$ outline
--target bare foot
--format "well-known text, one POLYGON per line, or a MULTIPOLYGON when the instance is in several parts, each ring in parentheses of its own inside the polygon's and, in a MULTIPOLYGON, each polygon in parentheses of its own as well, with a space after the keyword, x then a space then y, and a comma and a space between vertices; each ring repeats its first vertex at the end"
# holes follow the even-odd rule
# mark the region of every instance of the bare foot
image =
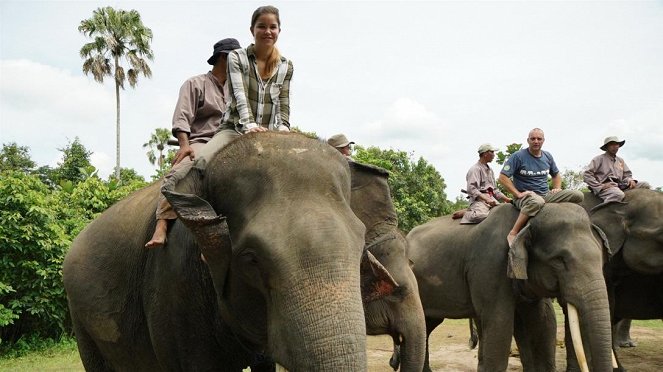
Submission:
POLYGON ((145 245, 146 248, 155 248, 162 247, 166 243, 167 237, 167 220, 159 219, 157 222, 154 233, 150 241, 148 241, 145 245))
POLYGON ((452 216, 452 219, 459 219, 463 217, 467 210, 465 209, 461 210, 459 210, 454 212, 452 216))
POLYGON ((507 237, 507 241, 510 248, 512 248, 512 246, 517 234, 509 233, 507 237))

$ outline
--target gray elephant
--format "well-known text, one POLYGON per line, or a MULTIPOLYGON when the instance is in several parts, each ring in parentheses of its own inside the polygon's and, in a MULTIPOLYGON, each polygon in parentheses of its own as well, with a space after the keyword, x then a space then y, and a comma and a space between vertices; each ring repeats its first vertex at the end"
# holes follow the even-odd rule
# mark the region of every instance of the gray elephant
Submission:
POLYGON ((625 191, 625 196, 622 202, 603 203, 600 199, 591 193, 586 193, 582 206, 588 211, 591 221, 605 234, 607 258, 604 267, 604 273, 609 296, 613 323, 615 323, 613 336, 615 345, 632 342, 628 337, 628 327, 620 326, 620 319, 663 319, 663 243, 663 194, 643 187, 625 191))
MULTIPOLYGON (((269 132, 245 135, 228 145, 207 164, 204 171, 191 173, 178 185, 182 188, 165 194, 180 217, 169 231, 167 243, 162 249, 144 250, 143 245, 154 228, 154 207, 159 192, 156 185, 137 192, 116 204, 97 218, 75 239, 63 265, 63 274, 73 325, 84 366, 89 371, 123 370, 142 371, 167 370, 213 370, 238 371, 250 364, 256 355, 268 355, 285 368, 295 371, 358 371, 366 369, 366 330, 360 285, 360 262, 364 244, 365 228, 350 208, 350 174, 346 160, 333 148, 300 135, 269 132), (181 190, 195 190, 194 194, 183 194, 181 190), (207 264, 201 263, 201 251, 207 264)), ((380 272, 379 267, 364 261, 361 266, 365 271, 380 272)), ((368 281, 367 285, 377 289, 381 285, 368 281)))
MULTIPOLYGON (((570 203, 550 203, 517 235, 513 249, 509 249, 505 237, 519 213, 513 206, 506 204, 494 208, 488 218, 478 225, 461 225, 448 216, 435 219, 412 230, 407 236, 414 273, 418 281, 428 334, 446 318, 476 318, 480 338, 478 367, 479 371, 504 371, 507 367, 512 335, 516 338, 524 370, 555 371, 555 318, 550 299, 556 297, 568 305, 574 315, 579 313, 581 329, 573 334, 579 336, 580 331, 588 346, 589 365, 593 371, 607 371, 612 369, 608 300, 602 270, 602 255, 600 245, 594 237, 588 216, 580 206, 570 203)), ((430 370, 427 357, 426 370, 430 370)))
POLYGON ((423 310, 419 296, 418 286, 406 254, 406 240, 398 228, 398 219, 390 194, 388 183, 388 172, 382 168, 350 161, 349 163, 352 176, 351 208, 366 227, 365 243, 367 248, 386 269, 398 285, 392 295, 386 296, 378 300, 365 303, 366 330, 369 335, 389 334, 393 337, 396 352, 389 363, 396 371, 400 365, 401 371, 413 371, 420 372, 423 368, 425 349, 426 333, 423 310))

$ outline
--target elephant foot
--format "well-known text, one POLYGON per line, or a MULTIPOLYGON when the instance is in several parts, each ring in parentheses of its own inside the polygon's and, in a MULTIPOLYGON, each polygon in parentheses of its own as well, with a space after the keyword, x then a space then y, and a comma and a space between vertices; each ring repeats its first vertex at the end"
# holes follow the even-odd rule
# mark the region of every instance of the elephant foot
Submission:
POLYGON ((637 345, 638 344, 634 341, 630 339, 626 340, 624 340, 618 341, 618 346, 621 348, 627 348, 636 347, 637 345))

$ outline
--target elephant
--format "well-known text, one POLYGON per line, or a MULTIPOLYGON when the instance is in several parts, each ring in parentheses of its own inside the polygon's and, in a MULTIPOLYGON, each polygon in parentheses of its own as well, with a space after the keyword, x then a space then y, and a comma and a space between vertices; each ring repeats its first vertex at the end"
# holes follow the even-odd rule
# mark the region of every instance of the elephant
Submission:
POLYGON ((366 247, 385 268, 397 284, 393 293, 378 300, 365 303, 366 330, 369 335, 389 334, 393 338, 396 351, 390 362, 394 370, 409 371, 420 372, 423 367, 425 352, 426 333, 423 309, 419 296, 418 286, 406 254, 407 241, 398 228, 398 217, 391 198, 389 186, 387 182, 389 173, 382 168, 353 161, 349 161, 352 178, 351 197, 351 207, 356 216, 363 222, 366 228, 365 241, 366 247))
POLYGON ((364 249, 365 227, 350 208, 350 171, 346 160, 333 148, 299 134, 269 132, 247 134, 230 143, 205 164, 199 164, 172 190, 162 190, 179 216, 169 230, 166 244, 163 248, 147 250, 143 248, 155 226, 154 212, 159 191, 156 184, 138 191, 114 205, 89 224, 75 239, 63 262, 63 277, 73 326, 84 367, 90 371, 128 370, 137 371, 172 370, 208 370, 241 371, 259 356, 267 355, 283 367, 293 371, 366 371, 366 324, 362 298, 378 298, 369 288, 383 288, 384 269, 364 249), (376 282, 364 278, 364 271, 376 273, 376 282))
MULTIPOLYGON (((555 354, 556 324, 551 298, 557 297, 561 303, 569 307, 573 316, 579 313, 581 330, 574 332, 575 337, 581 333, 588 346, 590 368, 595 371, 607 371, 612 369, 609 309, 607 293, 602 271, 602 253, 600 245, 594 236, 588 215, 579 205, 571 203, 548 203, 517 236, 510 249, 506 237, 518 214, 518 210, 508 203, 493 208, 487 219, 476 225, 462 225, 448 216, 439 217, 414 228, 407 236, 409 251, 424 310, 428 335, 446 318, 474 318, 477 323, 479 338, 478 371, 504 371, 507 367, 512 335, 516 340, 524 370, 555 371, 555 354)), ((425 370, 430 371, 427 348, 425 370)))
POLYGON ((582 205, 589 214, 591 220, 604 234, 603 238, 607 258, 604 264, 604 274, 608 291, 613 325, 613 341, 615 345, 632 343, 628 335, 628 321, 625 325, 623 320, 636 319, 663 319, 663 243, 663 193, 645 188, 637 188, 625 191, 625 196, 622 202, 603 203, 601 199, 589 192, 585 192, 582 205))

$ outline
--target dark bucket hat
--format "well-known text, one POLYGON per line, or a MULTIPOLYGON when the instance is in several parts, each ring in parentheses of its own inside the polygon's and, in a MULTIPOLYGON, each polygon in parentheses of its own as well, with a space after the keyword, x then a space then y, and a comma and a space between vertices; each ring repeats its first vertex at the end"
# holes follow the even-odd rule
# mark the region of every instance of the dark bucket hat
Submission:
POLYGON ((233 50, 242 48, 236 39, 232 38, 227 38, 222 40, 221 40, 214 44, 213 49, 213 53, 211 57, 206 61, 211 65, 215 65, 216 62, 220 54, 223 53, 227 54, 233 50))

